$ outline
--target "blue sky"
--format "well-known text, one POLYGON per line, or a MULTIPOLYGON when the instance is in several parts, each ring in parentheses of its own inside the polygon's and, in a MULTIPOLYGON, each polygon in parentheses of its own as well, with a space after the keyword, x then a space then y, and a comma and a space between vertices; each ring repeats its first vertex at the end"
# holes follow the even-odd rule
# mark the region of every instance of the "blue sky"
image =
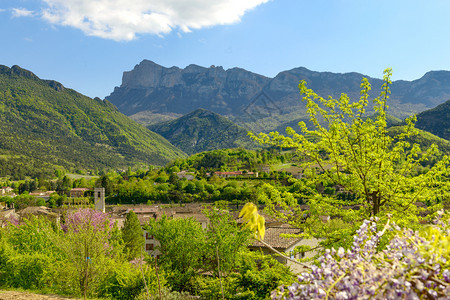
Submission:
POLYGON ((0 64, 10 66, 17 65, 30 70, 43 79, 52 79, 91 97, 105 98, 121 83, 122 73, 130 70, 145 58, 167 67, 175 66, 182 67, 192 64, 208 67, 212 64, 226 68, 239 67, 271 77, 282 71, 302 66, 315 71, 348 72, 357 72, 380 78, 384 68, 391 67, 394 71, 393 79, 415 80, 431 70, 450 70, 450 1, 444 0, 423 1, 347 0, 113 0, 0 0, 0 64))

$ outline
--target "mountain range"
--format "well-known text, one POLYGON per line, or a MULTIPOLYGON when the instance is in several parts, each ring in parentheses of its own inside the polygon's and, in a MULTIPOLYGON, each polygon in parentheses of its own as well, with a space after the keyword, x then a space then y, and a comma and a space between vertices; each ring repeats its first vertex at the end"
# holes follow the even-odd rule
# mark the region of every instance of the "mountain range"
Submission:
MULTIPOLYGON (((106 99, 116 105, 120 111, 136 120, 145 120, 146 124, 156 123, 153 118, 163 118, 170 119, 192 112, 200 107, 222 115, 249 130, 266 132, 285 127, 289 124, 305 118, 305 105, 300 99, 298 84, 300 80, 305 80, 310 88, 323 97, 337 97, 346 92, 354 100, 359 99, 360 84, 363 77, 367 77, 372 86, 372 98, 378 97, 383 81, 356 73, 347 73, 315 72, 302 67, 282 72, 271 78, 239 68, 225 70, 219 66, 203 67, 192 64, 183 69, 176 67, 166 68, 146 59, 130 71, 124 72, 121 86, 116 88, 106 99)), ((450 99, 450 71, 433 71, 425 74, 422 78, 412 81, 397 80, 391 84, 390 107, 389 114, 401 118, 432 108, 450 99)))
MULTIPOLYGON (((192 66, 191 83, 187 84, 187 78, 181 69, 172 69, 175 73, 180 71, 184 77, 185 87, 196 93, 200 100, 190 103, 188 98, 182 98, 186 103, 172 95, 173 102, 162 99, 159 107, 157 101, 149 101, 156 113, 147 114, 141 111, 130 116, 142 118, 148 127, 139 124, 120 112, 114 104, 107 100, 88 98, 54 80, 42 80, 31 72, 16 66, 10 67, 0 66, 0 176, 8 174, 20 179, 25 175, 37 176, 42 172, 50 174, 57 168, 72 170, 82 169, 121 168, 138 163, 145 164, 163 165, 171 160, 190 154, 216 149, 241 147, 254 148, 258 146, 246 136, 248 129, 235 124, 232 119, 242 124, 256 124, 262 128, 277 128, 281 131, 286 124, 293 126, 300 120, 309 121, 304 115, 292 113, 283 114, 287 99, 295 97, 289 91, 296 87, 283 87, 283 83, 296 81, 291 73, 307 72, 311 77, 311 88, 332 93, 340 86, 349 90, 356 89, 358 75, 309 72, 302 68, 284 73, 273 80, 241 69, 224 70, 219 67, 204 68, 192 66), (215 86, 228 86, 232 101, 223 98, 220 103, 218 95, 224 95, 218 87, 211 101, 201 98, 199 94, 212 95, 210 75, 203 73, 203 79, 198 82, 198 70, 220 73, 222 80, 215 81, 215 86), (202 104, 212 109, 221 109, 227 117, 206 109, 197 108, 184 115, 184 111, 202 104), (280 100, 274 101, 276 89, 280 100), (246 110, 240 111, 235 108, 244 106, 246 110), (245 104, 248 98, 253 105, 245 104), (256 88, 262 86, 262 91, 258 92, 256 88), (161 107, 172 108, 165 111, 161 107), (237 86, 232 90, 231 85, 237 86)), ((442 139, 450 139, 450 100, 434 108, 418 113, 416 127, 423 130, 416 140, 425 146, 435 142, 445 151, 450 151, 449 141, 442 139)), ((413 84, 403 97, 410 95, 410 108, 431 106, 447 95, 446 79, 449 74, 442 72, 429 72, 422 79, 412 82, 393 82, 392 91, 406 89, 406 84, 413 84), (418 102, 420 93, 424 101, 418 102)), ((157 79, 145 79, 145 75, 141 75, 142 83, 133 83, 133 74, 129 74, 130 93, 140 85, 142 90, 148 90, 142 86, 152 82, 156 85, 167 85, 165 93, 170 94, 170 86, 175 87, 184 94, 183 87, 177 85, 178 75, 170 75, 171 81, 162 75, 157 79)), ((389 121, 394 132, 402 120, 390 116, 389 121)), ((138 110, 139 106, 124 101, 123 106, 131 111, 138 110)), ((398 95, 392 97, 402 104, 398 95)), ((381 81, 371 80, 376 86, 381 81)), ((168 71, 160 67, 161 74, 168 71)), ((150 70, 156 64, 150 63, 150 70)), ((147 105, 145 101, 141 101, 142 106, 147 105)))
POLYGON ((19 177, 24 174, 33 174, 33 171, 44 170, 51 172, 56 168, 63 167, 68 170, 125 167, 137 163, 163 165, 173 159, 185 156, 183 152, 172 145, 164 138, 132 120, 118 111, 116 107, 108 101, 104 101, 98 98, 91 99, 52 80, 42 80, 31 72, 17 66, 9 67, 0 65, 0 174, 15 174, 19 177))

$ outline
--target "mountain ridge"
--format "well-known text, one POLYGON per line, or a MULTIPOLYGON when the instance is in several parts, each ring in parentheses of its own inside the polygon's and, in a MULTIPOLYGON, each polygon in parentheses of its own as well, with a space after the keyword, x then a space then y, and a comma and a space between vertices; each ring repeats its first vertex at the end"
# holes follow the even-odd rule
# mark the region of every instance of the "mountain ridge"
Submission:
MULTIPOLYGON (((311 71, 303 66, 279 72, 275 77, 271 78, 236 67, 225 70, 219 66, 203 67, 192 64, 183 69, 175 66, 167 68, 149 60, 144 60, 131 70, 124 72, 121 85, 115 89, 106 99, 112 102, 123 113, 130 116, 137 114, 173 114, 184 115, 201 107, 227 117, 234 122, 250 130, 270 131, 282 127, 293 120, 305 117, 305 105, 301 100, 298 89, 299 80, 306 80, 308 86, 325 98, 330 95, 336 98, 346 92, 353 101, 360 99, 360 84, 363 77, 367 77, 372 87, 370 94, 372 99, 378 96, 383 83, 381 79, 373 78, 356 72, 340 73, 311 71), (260 127, 258 123, 264 124, 265 128, 260 127)), ((450 98, 450 71, 430 71, 420 78, 412 81, 399 80, 392 83, 389 103, 391 115, 401 118, 432 108, 450 98)))
POLYGON ((185 155, 182 151, 176 148, 161 136, 136 123, 124 115, 109 101, 89 98, 52 80, 42 80, 31 72, 16 66, 10 67, 0 65, 0 134, 2 138, 0 142, 0 174, 6 174, 14 168, 25 174, 31 172, 30 168, 43 169, 53 169, 62 167, 67 169, 88 168, 115 168, 137 163, 162 165, 171 160, 185 155), (24 166, 29 163, 30 167, 24 166))

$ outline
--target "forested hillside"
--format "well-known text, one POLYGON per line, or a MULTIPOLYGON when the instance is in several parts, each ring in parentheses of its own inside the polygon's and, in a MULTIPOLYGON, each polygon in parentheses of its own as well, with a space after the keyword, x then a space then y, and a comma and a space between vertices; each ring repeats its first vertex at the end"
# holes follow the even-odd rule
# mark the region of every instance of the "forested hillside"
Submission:
POLYGON ((417 121, 416 126, 421 129, 428 131, 442 138, 446 139, 450 139, 450 99, 448 101, 432 109, 423 112, 417 115, 417 121))
POLYGON ((89 98, 63 86, 59 82, 42 80, 32 73, 17 66, 12 67, 0 66, 0 175, 12 175, 18 178, 28 175, 37 176, 37 173, 52 173, 54 168, 78 169, 122 167, 136 163, 140 163, 161 165, 173 159, 184 156, 184 153, 173 146, 165 139, 133 121, 118 111, 115 106, 107 101, 89 98))
POLYGON ((204 109, 199 109, 175 120, 160 123, 148 126, 149 129, 163 136, 174 145, 188 154, 192 154, 205 151, 219 149, 243 147, 248 148, 255 148, 259 146, 247 136, 247 130, 237 125, 220 115, 204 109))

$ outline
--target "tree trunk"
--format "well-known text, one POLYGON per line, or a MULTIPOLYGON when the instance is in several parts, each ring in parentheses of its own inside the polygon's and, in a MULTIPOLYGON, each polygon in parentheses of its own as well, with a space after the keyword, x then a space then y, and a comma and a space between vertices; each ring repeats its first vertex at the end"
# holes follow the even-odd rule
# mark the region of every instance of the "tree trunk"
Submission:
POLYGON ((372 212, 373 216, 374 216, 378 215, 380 208, 380 200, 379 193, 377 192, 373 192, 369 195, 371 196, 372 204, 372 212))

